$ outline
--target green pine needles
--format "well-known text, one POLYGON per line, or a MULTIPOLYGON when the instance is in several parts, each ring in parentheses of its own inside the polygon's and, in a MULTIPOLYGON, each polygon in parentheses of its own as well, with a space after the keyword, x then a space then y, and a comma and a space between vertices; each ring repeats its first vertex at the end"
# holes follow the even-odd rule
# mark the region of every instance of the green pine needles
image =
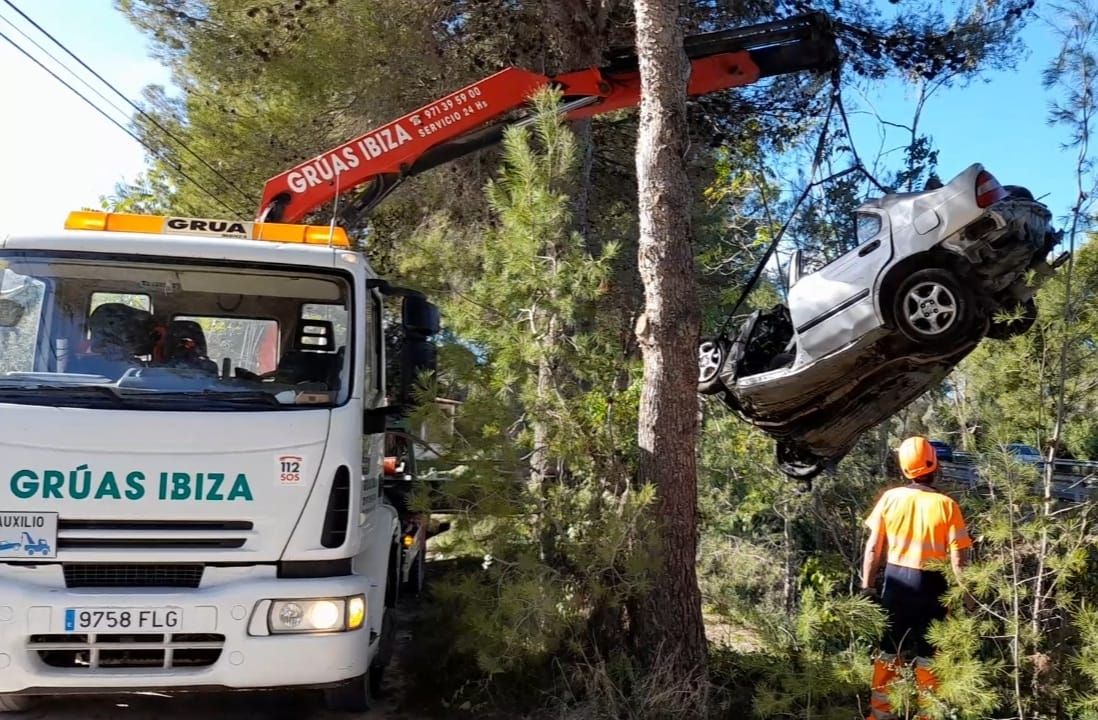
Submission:
MULTIPOLYGON (((463 400, 452 439, 437 464, 450 477, 442 486, 448 503, 463 508, 454 530, 438 538, 438 548, 447 555, 483 558, 479 568, 434 588, 447 638, 439 653, 473 660, 481 678, 543 677, 541 688, 566 680, 578 698, 596 691, 572 676, 571 667, 617 668, 610 656, 627 643, 627 603, 643 586, 642 543, 647 534, 643 516, 653 497, 652 488, 632 486, 640 374, 637 360, 624 355, 619 336, 601 327, 592 307, 604 293, 618 245, 606 242, 594 257, 572 223, 568 190, 576 175, 576 140, 558 113, 559 94, 547 90, 535 98, 535 122, 506 131, 501 168, 486 190, 492 212, 490 222, 463 227, 444 216, 433 216, 416 236, 400 270, 405 280, 439 298, 448 333, 459 340, 442 347, 438 385, 423 388, 425 400, 442 390, 463 400)), ((525 698, 536 703, 544 700, 536 693, 525 698)))

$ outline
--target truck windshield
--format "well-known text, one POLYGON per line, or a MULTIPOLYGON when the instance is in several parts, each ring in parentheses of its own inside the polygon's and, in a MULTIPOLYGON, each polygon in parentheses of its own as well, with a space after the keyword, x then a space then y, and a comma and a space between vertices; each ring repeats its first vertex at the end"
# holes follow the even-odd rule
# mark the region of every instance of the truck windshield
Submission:
POLYGON ((244 267, 200 261, 156 262, 122 256, 0 251, 0 403, 137 409, 241 411, 330 406, 344 403, 351 393, 351 288, 343 276, 311 267, 244 267))

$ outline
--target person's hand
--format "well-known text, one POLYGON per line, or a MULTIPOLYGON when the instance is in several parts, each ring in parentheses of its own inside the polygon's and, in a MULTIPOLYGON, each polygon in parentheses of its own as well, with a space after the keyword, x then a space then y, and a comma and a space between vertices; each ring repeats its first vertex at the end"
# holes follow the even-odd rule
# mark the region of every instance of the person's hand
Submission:
POLYGON ((870 599, 874 601, 879 601, 879 595, 877 589, 874 587, 863 587, 860 591, 859 595, 870 599))

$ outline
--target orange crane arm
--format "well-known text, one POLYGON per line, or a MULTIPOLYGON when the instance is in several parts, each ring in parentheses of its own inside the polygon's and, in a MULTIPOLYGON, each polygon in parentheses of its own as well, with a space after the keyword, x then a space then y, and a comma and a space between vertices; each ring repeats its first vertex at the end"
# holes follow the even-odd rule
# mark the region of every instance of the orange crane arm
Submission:
MULTIPOLYGON (((570 119, 586 118, 639 104, 640 82, 637 58, 630 48, 611 52, 608 65, 549 77, 511 66, 288 169, 266 182, 257 221, 296 223, 343 194, 364 189, 347 207, 359 213, 368 211, 387 196, 401 180, 500 141, 504 127, 528 120, 522 117, 502 118, 510 112, 523 110, 532 95, 549 84, 562 90, 564 115, 570 119)), ((829 19, 823 13, 811 13, 784 20, 688 37, 683 44, 692 67, 687 91, 692 97, 751 84, 762 78, 807 70, 822 71, 836 67, 839 57, 829 19)))

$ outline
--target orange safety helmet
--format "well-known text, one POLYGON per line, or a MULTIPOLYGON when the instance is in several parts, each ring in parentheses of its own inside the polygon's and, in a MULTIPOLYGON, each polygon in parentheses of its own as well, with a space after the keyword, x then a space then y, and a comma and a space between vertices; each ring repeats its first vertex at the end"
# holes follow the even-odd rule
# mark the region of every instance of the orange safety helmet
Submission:
POLYGON ((936 450, 924 436, 913 436, 904 440, 898 451, 900 468, 906 478, 913 479, 935 472, 938 468, 938 463, 936 450))

